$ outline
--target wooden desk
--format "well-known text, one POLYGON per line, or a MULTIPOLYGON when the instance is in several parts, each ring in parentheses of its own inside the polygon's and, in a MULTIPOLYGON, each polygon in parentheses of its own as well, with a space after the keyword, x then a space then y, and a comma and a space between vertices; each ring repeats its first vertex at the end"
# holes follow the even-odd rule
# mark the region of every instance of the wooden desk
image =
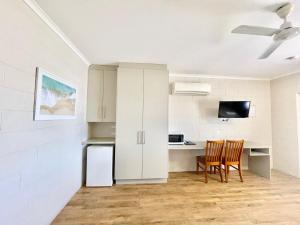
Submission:
MULTIPOLYGON (((248 169, 252 172, 260 176, 270 179, 271 177, 271 146, 254 142, 248 141, 249 142, 245 142, 244 148, 244 152, 248 157, 248 169)), ((199 155, 203 155, 204 153, 205 143, 207 142, 204 141, 200 142, 195 142, 194 141, 195 145, 169 145, 169 151, 183 151, 194 150, 199 151, 199 155)))

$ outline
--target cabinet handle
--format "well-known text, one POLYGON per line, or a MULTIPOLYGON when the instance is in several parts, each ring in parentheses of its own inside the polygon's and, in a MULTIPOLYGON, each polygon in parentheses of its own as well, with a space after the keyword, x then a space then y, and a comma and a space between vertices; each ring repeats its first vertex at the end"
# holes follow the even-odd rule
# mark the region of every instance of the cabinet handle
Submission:
POLYGON ((103 116, 105 120, 106 117, 106 106, 103 106, 103 116))
POLYGON ((142 144, 145 144, 145 131, 142 131, 142 144))
POLYGON ((138 131, 137 134, 137 144, 140 144, 140 131, 138 131))

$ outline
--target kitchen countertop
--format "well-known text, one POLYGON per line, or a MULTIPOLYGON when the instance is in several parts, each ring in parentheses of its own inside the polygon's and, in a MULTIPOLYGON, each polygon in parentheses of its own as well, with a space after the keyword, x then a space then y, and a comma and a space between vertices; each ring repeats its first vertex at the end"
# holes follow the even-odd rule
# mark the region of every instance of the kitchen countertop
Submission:
POLYGON ((99 145, 103 144, 101 145, 110 144, 115 144, 115 138, 113 137, 96 137, 94 138, 90 138, 86 141, 83 143, 87 145, 92 144, 99 145))

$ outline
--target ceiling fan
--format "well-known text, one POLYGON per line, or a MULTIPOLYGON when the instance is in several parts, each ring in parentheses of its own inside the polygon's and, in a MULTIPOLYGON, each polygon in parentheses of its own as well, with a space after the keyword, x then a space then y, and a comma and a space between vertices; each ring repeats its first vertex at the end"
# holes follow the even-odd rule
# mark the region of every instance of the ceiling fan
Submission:
POLYGON ((254 35, 269 36, 273 36, 273 42, 269 48, 258 58, 261 59, 265 59, 269 57, 282 43, 299 35, 300 33, 300 27, 293 27, 292 23, 288 21, 287 20, 288 15, 291 13, 294 8, 294 5, 290 3, 286 3, 277 8, 276 12, 279 17, 284 20, 283 24, 281 25, 279 29, 270 28, 266 27, 254 26, 242 25, 232 30, 232 33, 243 34, 254 35))

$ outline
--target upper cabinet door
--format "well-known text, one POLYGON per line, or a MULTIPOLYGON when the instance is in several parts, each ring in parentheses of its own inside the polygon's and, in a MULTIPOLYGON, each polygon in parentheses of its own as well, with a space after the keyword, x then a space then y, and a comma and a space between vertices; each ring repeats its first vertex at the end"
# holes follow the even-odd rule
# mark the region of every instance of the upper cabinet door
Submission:
POLYGON ((103 114, 103 122, 115 122, 116 120, 116 98, 117 78, 117 71, 111 71, 105 70, 104 73, 104 85, 103 104, 102 108, 103 114))
POLYGON ((117 85, 117 96, 116 131, 115 163, 115 177, 117 180, 128 179, 142 179, 142 155, 143 153, 141 141, 142 119, 143 113, 143 69, 138 69, 118 68, 117 85))
POLYGON ((144 100, 143 123, 144 136, 143 155, 143 179, 162 178, 168 178, 168 108, 169 86, 169 82, 168 71, 164 70, 154 70, 144 69, 144 100))
POLYGON ((104 74, 103 70, 92 69, 94 70, 89 70, 88 80, 87 97, 87 121, 90 122, 101 122, 103 117, 103 110, 102 106, 103 96, 103 88, 104 74))

